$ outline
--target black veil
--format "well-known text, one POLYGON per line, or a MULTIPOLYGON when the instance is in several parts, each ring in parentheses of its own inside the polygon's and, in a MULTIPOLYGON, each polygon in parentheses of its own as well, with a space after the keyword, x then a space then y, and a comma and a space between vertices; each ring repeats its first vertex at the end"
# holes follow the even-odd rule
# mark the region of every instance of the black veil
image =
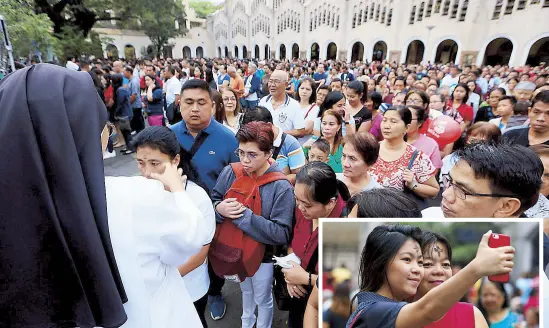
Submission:
POLYGON ((10 74, 0 81, 0 327, 119 327, 127 320, 122 303, 127 301, 118 271, 109 237, 101 143, 100 136, 107 119, 107 111, 96 90, 89 74, 47 64, 39 64, 10 74))

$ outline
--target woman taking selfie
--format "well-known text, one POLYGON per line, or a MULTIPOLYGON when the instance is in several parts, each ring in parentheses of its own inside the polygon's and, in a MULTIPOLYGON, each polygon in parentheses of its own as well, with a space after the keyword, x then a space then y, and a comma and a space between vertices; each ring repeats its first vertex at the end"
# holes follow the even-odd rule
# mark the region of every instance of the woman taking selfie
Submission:
POLYGON ((475 258, 465 268, 436 288, 434 288, 413 304, 405 301, 416 294, 425 274, 423 266, 424 260, 421 248, 422 232, 419 228, 406 225, 377 226, 369 235, 361 256, 359 272, 359 284, 361 292, 357 295, 358 307, 347 322, 350 328, 410 328, 423 327, 441 319, 480 278, 487 276, 510 273, 514 264, 514 248, 510 246, 497 248, 489 248, 488 243, 491 231, 483 235, 475 258))
MULTIPOLYGON (((428 231, 422 233, 422 247, 424 275, 417 292, 413 300, 417 301, 433 289, 442 284, 452 277, 452 249, 448 240, 437 233, 428 231)), ((449 327, 472 328, 489 328, 485 318, 479 309, 469 303, 458 302, 445 314, 443 318, 424 327, 425 328, 442 328, 449 327)))
POLYGON ((296 220, 291 247, 288 251, 289 254, 293 253, 302 260, 300 266, 292 262, 294 266, 292 269, 283 269, 288 288, 288 293, 299 300, 289 311, 289 327, 294 328, 302 327, 305 310, 309 294, 318 277, 318 219, 326 217, 339 218, 349 197, 348 191, 345 185, 337 179, 332 169, 324 163, 314 162, 303 167, 297 174, 294 193, 296 201, 296 220))

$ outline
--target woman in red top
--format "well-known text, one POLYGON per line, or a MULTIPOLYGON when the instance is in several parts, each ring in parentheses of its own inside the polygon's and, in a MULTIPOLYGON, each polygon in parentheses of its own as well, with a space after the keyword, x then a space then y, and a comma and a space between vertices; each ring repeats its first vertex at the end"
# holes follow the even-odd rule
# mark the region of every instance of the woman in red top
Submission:
POLYGON ((469 96, 469 90, 466 84, 460 82, 454 89, 448 103, 448 107, 456 109, 463 118, 466 126, 470 125, 474 118, 474 112, 473 107, 467 104, 469 96))
POLYGON ((288 288, 288 293, 299 300, 289 312, 289 328, 299 328, 303 326, 303 318, 309 294, 318 277, 318 218, 335 217, 340 217, 350 195, 345 184, 337 179, 335 173, 330 166, 321 162, 313 162, 300 169, 296 177, 296 182, 294 191, 296 200, 296 223, 294 228, 293 237, 288 253, 294 253, 301 261, 301 266, 294 263, 294 267, 290 269, 283 269, 288 288), (307 272, 305 268, 314 268, 307 272))
MULTIPOLYGON (((428 231, 422 233, 422 246, 424 275, 413 301, 417 301, 434 288, 443 283, 452 277, 452 267, 451 263, 452 257, 452 249, 448 240, 437 233, 428 231)), ((488 328, 488 325, 480 310, 470 303, 459 302, 450 308, 443 318, 424 327, 425 328, 488 328)))

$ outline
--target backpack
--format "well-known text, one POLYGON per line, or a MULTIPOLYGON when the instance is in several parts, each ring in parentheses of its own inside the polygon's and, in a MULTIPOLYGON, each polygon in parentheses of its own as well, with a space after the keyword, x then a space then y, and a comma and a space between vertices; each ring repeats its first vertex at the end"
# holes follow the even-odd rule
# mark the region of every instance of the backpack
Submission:
MULTIPOLYGON (((265 250, 265 245, 255 240, 250 236, 246 234, 233 223, 231 219, 226 219, 221 223, 217 225, 215 235, 210 245, 209 256, 209 260, 216 275, 220 277, 233 276, 237 275, 241 282, 248 277, 252 277, 258 270, 263 259, 265 250)), ((236 178, 225 195, 223 199, 234 198, 252 211, 255 215, 261 215, 262 208, 261 203, 260 187, 267 184, 280 180, 288 180, 285 174, 281 172, 271 172, 263 175, 255 179, 246 173, 241 163, 232 163, 231 166, 236 178)))

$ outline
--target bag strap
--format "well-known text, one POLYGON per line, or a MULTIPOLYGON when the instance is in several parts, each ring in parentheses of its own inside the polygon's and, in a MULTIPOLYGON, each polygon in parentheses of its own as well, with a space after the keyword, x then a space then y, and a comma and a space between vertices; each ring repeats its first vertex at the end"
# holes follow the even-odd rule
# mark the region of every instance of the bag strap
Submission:
POLYGON ((202 145, 206 140, 208 136, 208 134, 201 131, 197 136, 189 152, 192 159, 196 153, 202 145))
POLYGON ((255 181, 257 181, 257 185, 258 187, 280 180, 285 180, 289 181, 287 177, 284 173, 280 172, 271 172, 266 174, 265 174, 260 177, 255 181))
POLYGON ((411 170, 416 159, 419 154, 420 150, 416 149, 413 153, 407 168, 410 170, 411 170))
POLYGON ((309 109, 308 110, 305 116, 306 118, 310 112, 314 107, 316 104, 313 103, 309 109))
POLYGON ((282 132, 281 141, 281 142, 280 146, 274 148, 274 152, 273 153, 272 158, 276 160, 280 152, 281 148, 283 145, 286 138, 286 133, 282 132))

